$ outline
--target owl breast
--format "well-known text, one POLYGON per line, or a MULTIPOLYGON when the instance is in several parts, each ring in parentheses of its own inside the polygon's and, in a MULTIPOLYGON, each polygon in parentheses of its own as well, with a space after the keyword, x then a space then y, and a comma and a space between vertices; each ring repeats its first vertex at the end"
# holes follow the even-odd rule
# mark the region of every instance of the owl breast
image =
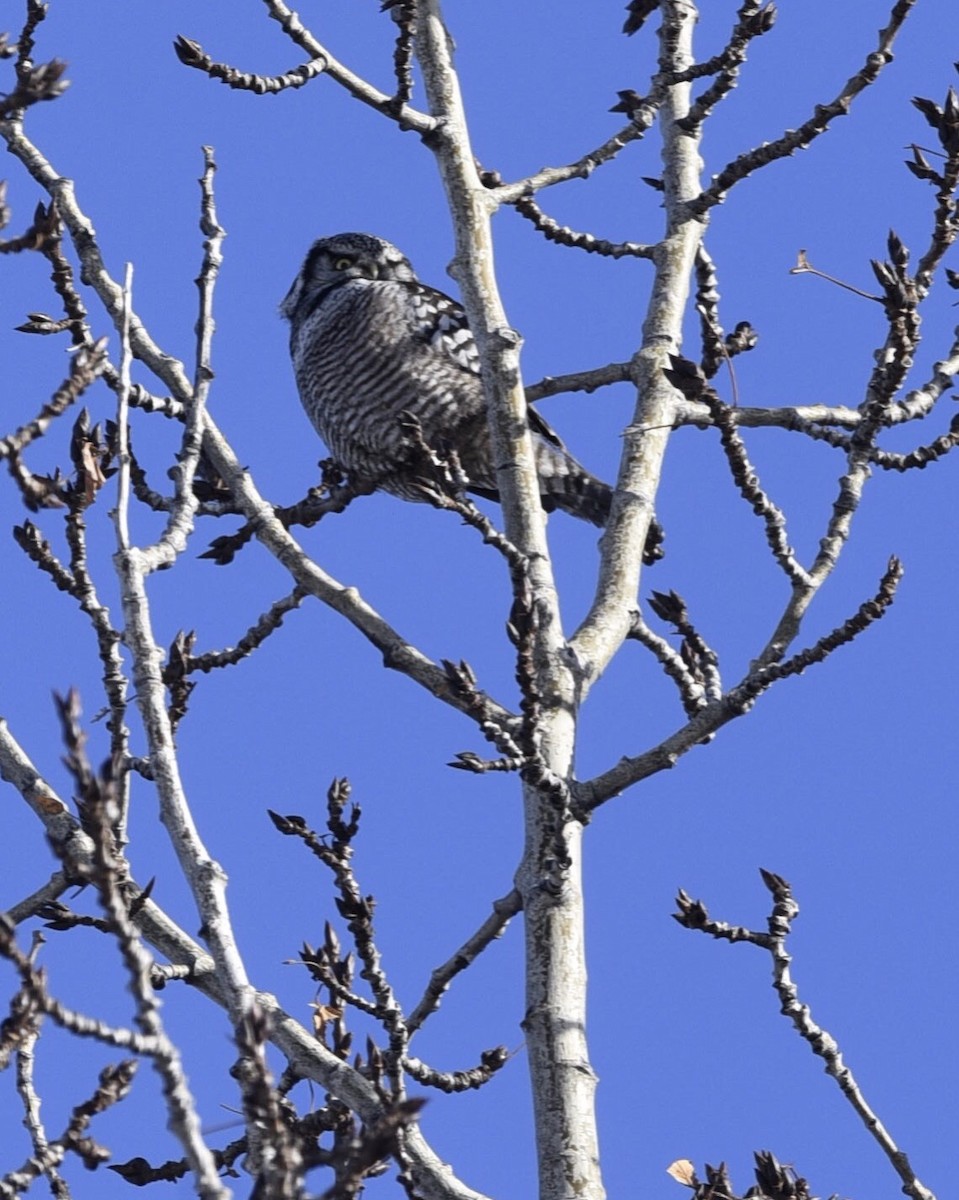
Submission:
POLYGON ((486 442, 485 419, 480 378, 449 357, 439 354, 425 335, 410 288, 397 282, 354 279, 330 291, 292 331, 291 347, 299 393, 307 414, 339 464, 355 476, 400 495, 406 495, 401 476, 420 451, 412 444, 403 413, 412 413, 419 421, 426 441, 432 444, 451 439, 459 443, 464 424, 476 425, 475 435, 486 442))

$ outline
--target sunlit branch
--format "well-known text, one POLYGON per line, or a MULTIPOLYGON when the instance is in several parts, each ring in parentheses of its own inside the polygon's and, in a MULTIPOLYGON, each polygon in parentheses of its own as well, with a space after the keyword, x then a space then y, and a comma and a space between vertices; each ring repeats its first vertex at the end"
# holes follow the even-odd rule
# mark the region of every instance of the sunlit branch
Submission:
MULTIPOLYGON (((518 675, 533 682, 524 688, 524 718, 518 736, 544 753, 522 770, 526 841, 516 883, 524 898, 524 928, 527 968, 525 1034, 532 1084, 541 1194, 602 1193, 594 1100, 596 1080, 590 1066, 584 1023, 585 977, 581 875, 581 829, 568 819, 568 782, 574 744, 575 681, 564 638, 521 380, 519 337, 509 325, 495 276, 490 218, 493 206, 477 170, 457 75, 451 58, 451 40, 437 0, 418 0, 416 50, 431 113, 437 120, 436 134, 428 143, 435 154, 455 233, 454 269, 481 361, 491 447, 508 540, 527 563, 530 599, 527 625, 515 643, 518 675), (562 958, 562 975, 554 966, 562 958)), ((533 746, 520 744, 525 756, 533 746)))
POLYGON ((554 395, 573 392, 591 393, 602 387, 630 380, 632 368, 631 362, 615 362, 600 368, 558 376, 547 376, 533 384, 527 385, 525 389, 527 403, 531 404, 554 395))
MULTIPOLYGON (((29 1000, 24 1005, 25 1028, 19 1036, 16 1054, 16 1085, 24 1111, 23 1123, 28 1132, 33 1150, 33 1157, 49 1180, 51 1192, 54 1196, 69 1194, 66 1183, 49 1155, 49 1140, 41 1115, 41 1102, 34 1081, 35 1048, 40 1034, 41 1024, 36 1014, 30 1011, 29 1000)), ((26 997, 22 993, 11 1003, 11 1015, 17 1012, 21 999, 25 1001, 26 997)), ((33 960, 43 940, 36 935, 30 956, 33 960)))
POLYGON ((688 718, 692 717, 705 706, 706 702, 703 683, 696 679, 683 660, 681 656, 666 640, 648 627, 638 611, 634 617, 629 636, 644 645, 659 661, 664 671, 673 681, 679 690, 681 702, 688 718))
MULTIPOLYGON (((90 881, 95 885, 124 963, 129 990, 135 1001, 137 1027, 151 1041, 150 1060, 161 1080, 170 1126, 186 1153, 195 1174, 198 1194, 207 1198, 225 1197, 227 1192, 220 1182, 215 1162, 203 1138, 195 1100, 188 1084, 179 1050, 166 1034, 160 1013, 160 1004, 151 980, 153 959, 143 944, 132 919, 136 898, 128 896, 124 884, 128 868, 115 848, 113 827, 118 815, 113 810, 117 799, 116 784, 122 782, 106 772, 89 790, 84 805, 86 825, 93 839, 94 851, 90 869, 90 881)), ((92 774, 80 741, 78 755, 87 775, 92 774)), ((111 767, 118 768, 123 760, 115 755, 111 767)))
POLYGON ((394 110, 394 98, 376 88, 355 74, 335 59, 301 22, 297 14, 280 0, 264 0, 269 16, 278 22, 286 35, 312 58, 321 60, 324 65, 324 73, 346 89, 356 98, 380 112, 397 120, 400 128, 414 130, 421 134, 428 134, 435 128, 435 122, 431 117, 404 104, 398 110, 394 110))
MULTIPOLYGON (((601 542, 600 574, 590 611, 570 642, 571 652, 582 666, 581 699, 604 670, 628 634, 639 585, 642 549, 654 516, 654 503, 679 394, 664 374, 670 353, 678 353, 695 254, 703 235, 703 224, 688 217, 686 203, 701 190, 699 144, 697 133, 682 133, 676 123, 689 112, 690 83, 670 86, 659 114, 664 143, 663 193, 667 230, 657 249, 650 297, 643 322, 643 342, 633 362, 633 379, 637 388, 636 411, 624 436, 623 450, 610 519, 601 542)), ((663 2, 659 70, 668 77, 692 65, 692 15, 684 5, 663 2)))
POLYGON ((64 870, 57 870, 51 877, 47 883, 20 901, 12 905, 2 914, 14 926, 35 915, 40 909, 57 901, 59 897, 73 885, 64 870))

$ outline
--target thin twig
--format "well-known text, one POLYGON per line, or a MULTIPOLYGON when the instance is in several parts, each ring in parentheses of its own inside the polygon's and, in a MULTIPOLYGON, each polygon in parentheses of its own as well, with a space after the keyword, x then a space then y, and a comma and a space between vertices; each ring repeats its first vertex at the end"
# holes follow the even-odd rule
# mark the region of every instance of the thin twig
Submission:
POLYGON ((6 437, 0 439, 0 459, 22 451, 31 443, 44 435, 52 422, 74 404, 104 371, 107 365, 106 351, 107 339, 102 337, 89 348, 83 347, 72 357, 70 374, 40 411, 35 419, 6 437))
POLYGON ((244 72, 227 64, 214 62, 197 41, 179 35, 174 42, 174 50, 180 62, 184 65, 198 70, 234 89, 250 91, 258 95, 278 93, 285 90, 302 87, 323 72, 327 66, 323 58, 312 59, 278 76, 268 76, 244 72))
POLYGON ((903 573, 901 563, 893 557, 889 563, 875 594, 861 605, 851 617, 811 646, 803 649, 783 661, 755 664, 741 682, 725 693, 721 699, 704 707, 682 727, 651 749, 635 757, 625 756, 613 767, 590 780, 577 784, 574 813, 585 821, 596 808, 634 784, 675 765, 682 756, 705 741, 726 724, 750 711, 757 697, 779 680, 800 674, 808 667, 822 662, 835 650, 851 641, 884 616, 893 602, 903 573))
POLYGON ((348 820, 344 820, 344 812, 350 796, 350 785, 346 779, 333 780, 327 795, 329 842, 309 828, 301 817, 269 813, 275 826, 282 834, 298 837, 331 872, 339 895, 338 910, 346 921, 362 968, 360 974, 369 985, 375 1004, 372 1010, 354 993, 339 982, 330 964, 331 951, 305 957, 307 965, 315 964, 325 985, 331 986, 341 999, 347 1000, 376 1016, 390 1039, 386 1067, 392 1085, 391 1098, 403 1099, 402 1064, 409 1046, 409 1035, 404 1016, 382 964, 373 921, 373 898, 362 893, 351 864, 352 841, 359 827, 360 809, 354 803, 348 820))
POLYGON ((200 655, 187 654, 184 664, 184 672, 188 674, 197 671, 208 673, 214 670, 239 663, 261 645, 274 632, 279 628, 285 615, 298 607, 308 593, 297 585, 290 593, 278 600, 262 614, 235 646, 218 651, 208 651, 200 655))
POLYGON ((502 204, 512 204, 545 188, 577 178, 587 179, 596 168, 612 161, 627 145, 641 138, 655 122, 661 100, 659 94, 644 98, 637 98, 637 102, 630 107, 630 123, 605 140, 602 144, 573 162, 561 167, 548 167, 521 179, 505 183, 491 173, 485 173, 484 182, 493 187, 495 198, 502 204))
POLYGON ((455 1094, 470 1090, 477 1090, 489 1082, 507 1062, 510 1057, 509 1051, 503 1045, 483 1052, 478 1066, 464 1070, 452 1072, 442 1072, 430 1067, 417 1058, 407 1057, 404 1061, 404 1068, 415 1081, 423 1086, 434 1088, 448 1094, 455 1094))
POLYGON ((197 342, 192 401, 187 410, 184 430, 176 465, 172 470, 175 487, 174 501, 165 530, 158 541, 142 553, 145 570, 155 570, 170 566, 178 554, 183 552, 192 529, 198 502, 193 485, 201 455, 206 406, 213 375, 211 362, 212 342, 215 325, 212 306, 215 284, 222 261, 222 243, 226 233, 217 221, 213 184, 216 167, 212 149, 205 145, 203 174, 200 180, 201 196, 200 228, 204 235, 202 267, 196 281, 199 293, 199 310, 195 328, 197 342))
POLYGON ((41 1116, 41 1104, 34 1080, 35 1047, 39 1036, 39 1021, 36 1021, 18 1046, 16 1058, 16 1084, 24 1109, 23 1123, 28 1131, 36 1160, 43 1165, 43 1172, 48 1178, 51 1194, 57 1198, 69 1196, 69 1191, 49 1153, 49 1142, 41 1116))
MULTIPOLYGON (((91 1137, 87 1132, 94 1116, 106 1111, 124 1099, 129 1093, 137 1065, 132 1059, 105 1067, 100 1073, 97 1087, 89 1098, 73 1107, 63 1132, 56 1138, 49 1141, 19 1168, 0 1178, 0 1195, 9 1200, 27 1191, 35 1180, 45 1174, 52 1180, 60 1180, 54 1169, 63 1161, 69 1151, 76 1154, 87 1170, 95 1170, 110 1158, 110 1152, 91 1137)), ((54 1190, 54 1194, 61 1200, 69 1195, 65 1183, 62 1190, 54 1190)))
MULTIPOLYGON (((215 1162, 203 1137, 195 1100, 190 1090, 178 1048, 166 1034, 160 1014, 160 1004, 152 984, 153 960, 131 918, 131 903, 125 888, 127 867, 114 840, 116 777, 114 773, 121 763, 118 759, 108 763, 104 773, 93 781, 84 806, 85 824, 93 838, 94 848, 91 877, 119 948, 128 979, 128 988, 136 1004, 136 1025, 150 1041, 149 1058, 161 1081, 170 1127, 183 1148, 195 1173, 197 1192, 211 1200, 224 1198, 229 1194, 219 1181, 215 1162)), ((89 775, 89 764, 84 764, 89 775)))
POLYGON ((791 1022, 816 1055, 824 1059, 826 1072, 836 1081, 843 1095, 861 1119, 866 1129, 875 1139, 902 1182, 902 1192, 916 1200, 935 1200, 934 1194, 921 1183, 911 1166, 905 1152, 900 1149, 864 1096, 835 1039, 813 1019, 809 1005, 800 1001, 798 990, 791 973, 792 958, 785 946, 793 924, 800 911, 786 879, 762 869, 761 878, 773 897, 773 907, 768 920, 768 934, 712 920, 702 902, 693 900, 681 889, 678 898, 678 912, 673 916, 683 926, 732 943, 746 942, 767 950, 773 961, 773 986, 780 1000, 780 1010, 791 1022))
MULTIPOLYGON (((127 700, 129 683, 121 650, 121 633, 114 627, 108 608, 101 601, 88 566, 85 523, 82 509, 73 505, 66 521, 66 534, 71 553, 70 569, 74 584, 72 592, 82 611, 88 616, 96 637, 104 687, 109 705, 108 729, 111 736, 111 756, 115 762, 124 762, 128 756, 130 732, 127 723, 127 700)), ((121 843, 126 842, 126 825, 130 795, 130 779, 125 773, 117 782, 118 814, 116 832, 121 843)))
POLYGON ((393 110, 398 113, 411 99, 413 88, 412 62, 413 58, 413 47, 416 29, 416 0, 388 0, 381 6, 384 10, 388 9, 398 28, 393 57, 396 82, 396 90, 392 99, 393 110))
POLYGON ((690 217, 700 217, 712 207, 724 201, 729 191, 734 185, 768 164, 786 157, 798 149, 808 147, 815 138, 825 133, 834 119, 847 115, 853 101, 859 94, 876 81, 881 71, 892 59, 892 44, 917 0, 895 0, 886 27, 880 31, 878 46, 868 56, 860 70, 851 77, 832 101, 817 105, 813 116, 780 137, 742 154, 723 168, 715 177, 711 185, 685 204, 690 217))
MULTIPOLYGON (((941 107, 928 100, 918 97, 912 101, 937 133, 946 160, 941 171, 924 170, 908 163, 914 173, 935 185, 937 202, 929 246, 920 259, 915 273, 916 285, 921 296, 925 295, 931 287, 934 274, 944 255, 959 236, 959 201, 956 194, 959 183, 959 97, 954 89, 950 88, 945 102, 941 107)), ((921 157, 916 149, 916 159, 921 157)))
POLYGON ((113 1026, 63 1005, 48 993, 44 973, 35 967, 15 942, 11 925, 0 920, 0 954, 10 962, 20 976, 23 987, 40 1010, 47 1015, 60 1027, 81 1038, 90 1038, 103 1044, 145 1055, 155 1053, 156 1045, 153 1037, 120 1027, 113 1026))
POLYGON ((692 717, 706 705, 704 682, 695 676, 681 655, 662 637, 649 628, 638 610, 634 615, 629 636, 642 644, 658 659, 664 671, 673 681, 679 690, 681 703, 688 718, 692 717))
POLYGON ((325 74, 343 87, 356 98, 385 115, 396 120, 400 128, 413 130, 423 135, 431 133, 435 127, 434 119, 404 103, 397 111, 393 111, 393 97, 381 91, 351 71, 332 56, 327 48, 321 44, 301 22, 298 15, 281 0, 264 0, 270 17, 278 22, 286 35, 313 59, 321 60, 325 74))
POLYGON ((729 415, 731 410, 712 389, 707 387, 701 393, 719 431, 721 443, 734 481, 740 493, 764 524, 767 542, 776 561, 793 584, 805 587, 810 584, 810 576, 799 562, 788 540, 785 514, 769 497, 759 482, 758 476, 749 459, 745 445, 729 415))
POLYGON ((501 937, 511 919, 522 910, 522 898, 516 888, 493 903, 491 914, 476 931, 447 961, 432 972, 429 983, 422 997, 407 1019, 407 1028, 411 1035, 419 1029, 432 1013, 438 1010, 441 1000, 455 977, 463 971, 495 940, 501 937))
POLYGON ((721 101, 726 98, 737 85, 740 66, 745 62, 751 42, 771 30, 776 19, 776 9, 773 3, 764 4, 757 0, 744 0, 737 14, 737 21, 722 52, 707 64, 711 69, 708 73, 718 75, 712 84, 694 101, 686 117, 682 119, 681 127, 688 131, 702 124, 721 101))
POLYGON ((633 242, 615 243, 603 238, 598 238, 589 232, 577 231, 561 224, 546 214, 530 196, 522 196, 512 205, 520 215, 532 223, 537 230, 549 241, 562 245, 613 258, 632 257, 650 259, 654 258, 655 246, 633 242))
POLYGON ((796 265, 789 270, 789 275, 809 274, 823 279, 862 298, 879 303, 883 302, 881 297, 852 285, 813 266, 809 261, 805 249, 799 249, 796 265))
MULTIPOLYGON (((290 506, 277 506, 272 510, 275 517, 287 530, 296 526, 311 528, 325 516, 343 512, 357 496, 369 494, 372 489, 367 486, 357 487, 342 478, 342 474, 329 459, 322 464, 324 479, 320 485, 312 488, 303 499, 290 506)), ((238 552, 256 538, 257 522, 249 520, 232 534, 218 536, 199 557, 223 566, 231 563, 238 552)))

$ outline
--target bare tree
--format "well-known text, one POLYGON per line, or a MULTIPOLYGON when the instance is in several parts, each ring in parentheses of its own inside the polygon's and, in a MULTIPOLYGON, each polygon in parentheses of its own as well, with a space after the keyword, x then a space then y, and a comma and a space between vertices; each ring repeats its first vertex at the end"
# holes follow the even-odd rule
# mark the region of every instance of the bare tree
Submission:
MULTIPOLYGON (((46 260, 53 312, 30 312, 20 333, 70 339, 70 372, 49 398, 21 378, 0 446, 22 514, 13 535, 20 550, 86 618, 99 665, 109 750, 103 767, 91 766, 78 692, 58 697, 57 709, 74 797, 60 796, 11 721, 0 723, 0 772, 38 819, 57 860, 47 881, 40 838, 18 852, 36 865, 36 890, 8 906, 0 941, 15 982, 0 1033, 0 1064, 12 1067, 32 1150, 24 1162, 0 1162, 0 1196, 15 1196, 43 1178, 55 1196, 69 1195, 70 1155, 92 1169, 111 1157, 90 1130, 94 1118, 131 1097, 138 1059, 157 1071, 169 1126, 183 1157, 159 1164, 138 1155, 110 1167, 133 1185, 187 1178, 201 1196, 303 1197, 309 1182, 322 1197, 348 1198, 389 1169, 410 1197, 464 1199, 480 1195, 443 1161, 417 1125, 423 1094, 495 1087, 510 1050, 469 1048, 471 1066, 443 1072, 418 1056, 414 1040, 459 976, 520 916, 525 935, 525 1039, 542 1200, 604 1196, 587 1025, 582 846, 591 817, 745 716, 777 683, 821 664, 887 614, 903 573, 896 556, 857 606, 823 636, 807 635, 809 610, 840 565, 872 475, 913 472, 946 456, 959 440, 959 417, 901 450, 886 446, 890 430, 936 415, 959 368, 959 339, 938 347, 932 367, 919 364, 920 316, 935 287, 959 285, 942 261, 959 233, 959 99, 916 99, 931 146, 912 145, 907 166, 927 192, 926 236, 912 252, 891 232, 871 289, 854 289, 882 318, 882 334, 856 404, 747 404, 737 385, 738 358, 757 349, 757 333, 746 320, 726 329, 709 239, 711 213, 766 168, 813 144, 882 77, 915 0, 897 0, 846 83, 780 136, 703 170, 703 129, 736 87, 749 52, 774 29, 776 6, 743 0, 716 55, 696 58, 696 6, 683 0, 632 0, 624 29, 657 47, 645 91, 619 91, 617 129, 577 159, 510 180, 476 156, 439 0, 386 0, 395 29, 393 90, 382 90, 341 63, 282 0, 265 0, 298 62, 278 76, 244 72, 184 35, 174 45, 180 63, 240 91, 271 95, 331 81, 399 131, 415 134, 441 177, 456 248, 452 267, 480 356, 503 526, 466 495, 454 448, 423 443, 424 499, 454 514, 497 555, 509 589, 504 643, 515 667, 516 700, 496 698, 466 661, 434 660, 304 550, 295 530, 350 518, 365 501, 334 461, 303 500, 282 505, 257 487, 255 447, 234 448, 212 416, 214 294, 224 254, 211 148, 205 148, 200 191, 201 258, 195 356, 188 366, 163 347, 139 312, 136 276, 111 272, 85 196, 33 131, 45 101, 57 101, 70 79, 64 62, 42 50, 46 5, 28 0, 24 27, 0 46, 9 83, 0 103, 0 131, 10 155, 43 196, 31 219, 1 204, 4 255, 46 260), (331 784, 322 828, 280 787, 270 815, 277 834, 296 840, 330 874, 337 915, 298 959, 319 992, 312 1029, 283 1007, 241 955, 222 868, 189 796, 177 745, 199 677, 251 657, 308 597, 331 609, 382 654, 386 666, 471 722, 490 748, 459 751, 450 766, 478 775, 515 776, 523 807, 524 846, 513 887, 433 973, 416 1004, 403 1004, 380 954, 372 900, 353 863, 361 817, 344 779, 331 784), (668 443, 684 427, 710 431, 732 487, 758 520, 786 599, 755 629, 749 668, 737 676, 703 631, 710 622, 664 580, 647 593, 644 568, 668 443), (651 276, 640 341, 616 361, 523 386, 520 348, 497 288, 491 219, 508 208, 565 251, 643 261, 651 276), (563 392, 589 393, 625 381, 635 389, 609 519, 599 544, 591 604, 575 630, 564 624, 530 438, 527 406, 563 392), (199 568, 226 578, 260 547, 284 579, 282 592, 231 649, 203 649, 187 630, 162 644, 155 602, 158 571, 185 572, 203 520, 225 523, 199 568), (671 680, 681 713, 669 734, 583 778, 575 770, 578 730, 594 686, 635 642, 671 680), (201 1128, 181 1045, 165 1023, 156 993, 175 987, 223 1009, 235 1044, 234 1095, 244 1129, 225 1146, 201 1128), (662 159, 641 158, 665 217, 647 241, 614 241, 566 226, 547 213, 552 190, 638 152, 654 138, 662 159), (787 514, 752 464, 750 432, 760 427, 826 445, 840 476, 811 557, 793 549, 787 514), (118 948, 133 1014, 120 1019, 115 996, 89 1014, 67 1006, 47 976, 38 919, 54 937, 92 928, 118 948), (55 1133, 42 1117, 33 1064, 50 1026, 121 1052, 55 1133), (130 807, 154 802, 189 895, 189 921, 153 895, 153 852, 133 827, 130 807), (157 427, 179 429, 166 494, 155 486, 157 427), (89 405, 72 422, 63 470, 42 457, 77 404, 89 405)), ((824 1064, 911 1198, 933 1197, 792 979, 787 941, 799 907, 785 878, 763 869, 772 904, 764 930, 715 919, 683 890, 675 917, 685 928, 768 951, 781 1010, 824 1064)), ((803 1200, 812 1194, 798 1170, 760 1150, 749 1196, 803 1200)), ((700 1200, 741 1195, 726 1169, 677 1160, 670 1172, 700 1200)), ((279 952, 310 932, 291 915, 290 928, 275 931, 279 952)), ((794 272, 830 277, 801 251, 794 272)))

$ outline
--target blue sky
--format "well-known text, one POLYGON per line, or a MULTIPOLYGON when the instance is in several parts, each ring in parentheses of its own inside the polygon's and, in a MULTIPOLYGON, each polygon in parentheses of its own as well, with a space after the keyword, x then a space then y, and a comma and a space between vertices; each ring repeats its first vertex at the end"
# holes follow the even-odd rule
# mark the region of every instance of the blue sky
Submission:
MULTIPOLYGON (((802 998, 840 1043, 865 1092, 927 1185, 943 1195, 956 1122, 955 937, 950 921, 957 816, 953 622, 958 594, 955 462, 871 482, 842 563, 812 608, 800 643, 808 646, 871 595, 891 553, 902 556, 907 575, 889 616, 823 665, 775 687, 745 719, 597 814, 585 841, 591 1033, 608 1195, 680 1195, 663 1170, 676 1157, 726 1162, 745 1189, 754 1149, 769 1148, 808 1178, 815 1192, 873 1200, 899 1193, 892 1170, 778 1009, 765 956, 685 932, 669 918, 678 886, 703 899, 717 918, 760 927, 768 912, 760 865, 790 879, 803 910, 790 945, 802 998)), ((259 5, 235 2, 54 4, 37 37, 36 59, 66 58, 72 86, 63 98, 29 113, 28 132, 76 187, 115 278, 133 261, 136 309, 161 347, 192 361, 201 145, 216 148, 218 213, 229 234, 217 294, 212 413, 269 499, 290 504, 312 484, 324 453, 297 401, 278 305, 314 237, 351 228, 377 233, 402 246, 423 279, 445 288, 453 241, 433 160, 423 146, 322 79, 276 98, 234 93, 177 63, 170 44, 181 33, 243 69, 279 73, 300 59, 259 5)), ((354 629, 311 601, 246 664, 200 679, 178 741, 188 793, 206 845, 229 872, 233 917, 252 978, 306 1021, 314 992, 302 968, 286 964, 336 916, 328 881, 299 847, 273 833, 264 811, 299 812, 319 826, 329 779, 347 774, 365 814, 355 862, 364 891, 374 892, 384 961, 401 999, 414 1005, 429 977, 510 888, 523 833, 515 779, 467 776, 444 766, 458 750, 484 751, 473 726, 382 665, 354 629)), ((718 267, 725 326, 747 319, 760 331, 759 348, 735 361, 742 404, 858 404, 884 330, 879 307, 813 277, 788 275, 800 247, 820 269, 868 290, 890 226, 918 251, 929 231, 932 193, 902 167, 908 143, 934 144, 912 95, 943 101, 959 46, 952 0, 920 0, 885 75, 815 147, 740 184, 713 216, 707 242, 718 267)), ((577 157, 619 127, 609 110, 621 88, 645 89, 655 58, 655 19, 634 39, 621 36, 621 3, 447 4, 477 155, 509 179, 577 157)), ((510 598, 499 560, 453 516, 376 495, 302 534, 302 545, 432 658, 468 659, 489 692, 514 704, 513 658, 502 632, 510 598)), ((787 594, 757 521, 734 491, 715 434, 688 429, 673 436, 657 507, 668 536, 668 557, 643 577, 642 592, 678 590, 733 682, 766 641, 787 594)), ((473 1066, 483 1049, 503 1042, 517 1052, 495 1082, 475 1096, 431 1099, 422 1126, 438 1151, 472 1187, 503 1199, 532 1195, 534 1175, 522 1034, 521 928, 516 922, 445 1000, 414 1049, 445 1071, 473 1066)), ((495 219, 500 283, 511 323, 523 334, 526 380, 628 358, 638 344, 649 266, 551 246, 512 212, 495 219)), ((857 69, 888 14, 875 0, 845 6, 784 3, 775 30, 755 46, 738 89, 708 125, 703 150, 707 178, 740 151, 797 125, 857 69)), ((98 667, 85 619, 33 569, 4 530, 24 518, 8 482, 0 541, 0 616, 8 635, 0 711, 43 773, 68 796, 50 690, 80 687, 89 719, 99 711, 98 667)), ((196 628, 200 649, 232 644, 289 583, 256 545, 224 569, 195 558, 223 528, 204 521, 178 569, 151 580, 155 624, 165 645, 180 628, 196 628)), ((577 764, 582 779, 652 746, 681 723, 682 713, 660 667, 632 643, 614 663, 584 709, 577 764)), ((65 342, 13 333, 29 310, 54 310, 45 261, 21 254, 2 261, 0 352, 6 371, 2 434, 29 418, 66 373, 65 342)), ((653 137, 586 182, 571 182, 541 198, 550 215, 610 239, 655 240, 662 227, 657 195, 639 180, 660 169, 653 137)), ((808 561, 821 537, 842 464, 835 451, 774 429, 747 434, 759 476, 789 517, 792 542, 808 561)), ((231 1121, 230 1044, 223 1020, 186 991, 167 988, 163 1004, 209 1127, 231 1121)), ((83 930, 50 937, 44 956, 56 996, 117 1022, 129 1016, 111 947, 83 930)), ((372 2, 304 3, 300 15, 341 60, 388 90, 393 27, 372 2)), ((550 398, 541 409, 592 471, 612 478, 633 399, 625 385, 588 396, 550 398)), ((54 867, 39 826, 10 787, 0 805, 0 908, 38 887, 54 867)), ((135 795, 130 855, 137 878, 157 877, 156 899, 192 932, 198 924, 146 787, 135 795)), ((93 1126, 118 1159, 179 1156, 164 1126, 156 1080, 144 1068, 133 1101, 93 1126)), ((51 1132, 113 1056, 51 1033, 37 1064, 51 1132)), ((592 597, 597 531, 557 514, 548 525, 569 630, 592 597)), ((941 287, 925 309, 917 384, 952 343, 956 295, 941 287)), ((138 413, 133 438, 157 488, 165 482, 177 431, 138 413)), ((28 1154, 10 1073, 0 1079, 1 1174, 28 1154)), ((11 159, 4 164, 17 233, 42 197, 11 159)), ((734 6, 710 3, 699 28, 701 58, 717 51, 734 6)), ((919 427, 896 431, 884 444, 901 450, 942 433, 953 413, 946 407, 919 427)), ((112 537, 103 501, 92 538, 109 604, 112 537)), ((127 1186, 106 1173, 77 1179, 75 1195, 120 1196, 127 1186)), ((66 427, 32 451, 34 471, 65 461, 66 427)), ((96 421, 113 416, 113 396, 101 385, 86 397, 96 421)), ((134 536, 155 537, 156 521, 137 513, 134 536)), ((103 724, 90 726, 94 759, 106 748, 103 724)), ((59 546, 58 518, 47 513, 40 523, 59 546)), ((15 31, 19 5, 2 18, 15 31)))

